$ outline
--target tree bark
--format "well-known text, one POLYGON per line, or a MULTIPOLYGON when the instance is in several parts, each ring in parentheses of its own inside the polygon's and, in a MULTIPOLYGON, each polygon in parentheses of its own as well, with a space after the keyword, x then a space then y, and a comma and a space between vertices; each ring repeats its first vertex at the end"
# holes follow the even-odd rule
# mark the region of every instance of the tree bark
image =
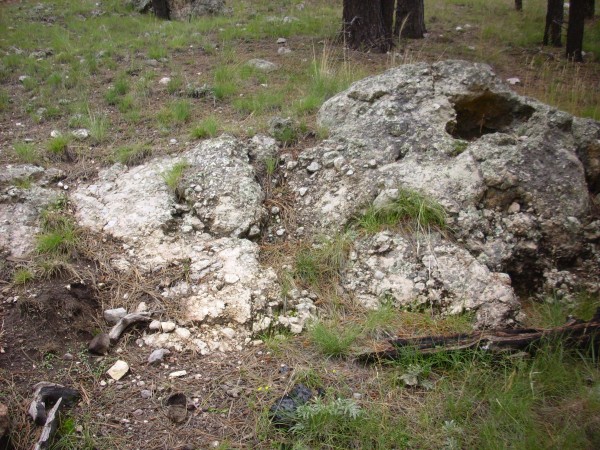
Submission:
POLYGON ((370 1, 356 0, 344 0, 343 5, 343 31, 346 45, 352 49, 367 50, 374 50, 382 52, 387 52, 393 47, 393 36, 392 32, 393 18, 394 0, 374 0, 370 1))
POLYGON ((522 0, 515 0, 515 7, 516 11, 522 11, 523 9, 523 4, 522 0))
POLYGON ((585 4, 586 0, 571 0, 570 3, 566 50, 566 58, 575 62, 583 62, 582 50, 584 30, 585 12, 585 4))
POLYGON ((168 0, 152 0, 152 5, 154 13, 157 17, 166 20, 170 20, 170 10, 168 0))
POLYGON ((556 47, 561 47, 562 45, 561 39, 562 31, 562 25, 564 17, 564 4, 563 0, 548 0, 547 5, 547 10, 545 28, 543 41, 543 45, 548 45, 550 44, 556 47))
POLYGON ((588 19, 593 19, 595 15, 595 0, 585 0, 585 17, 588 19))
POLYGON ((394 34, 403 38, 419 39, 424 37, 426 30, 424 16, 424 4, 423 0, 398 0, 396 11, 396 21, 394 30, 394 34))

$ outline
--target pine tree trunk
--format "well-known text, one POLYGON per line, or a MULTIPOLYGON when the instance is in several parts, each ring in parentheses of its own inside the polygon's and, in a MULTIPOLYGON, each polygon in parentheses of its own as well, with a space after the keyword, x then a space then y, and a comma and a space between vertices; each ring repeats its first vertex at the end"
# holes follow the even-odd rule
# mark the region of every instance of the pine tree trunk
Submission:
POLYGON ((585 0, 585 17, 588 19, 593 19, 595 15, 595 0, 585 0))
POLYGON ((547 11, 545 28, 543 41, 543 45, 548 45, 550 44, 556 47, 561 47, 562 45, 561 39, 562 31, 562 25, 564 17, 564 5, 563 0, 548 0, 547 5, 547 11))
POLYGON ((343 32, 345 37, 346 45, 352 49, 367 50, 376 50, 382 52, 386 52, 390 50, 393 45, 392 25, 393 21, 394 0, 374 0, 370 1, 356 0, 344 0, 343 5, 343 32))
POLYGON ((170 20, 170 10, 168 0, 152 0, 152 5, 154 13, 157 17, 166 20, 170 20))
POLYGON ((585 4, 586 0, 571 0, 570 2, 568 28, 567 34, 566 55, 568 59, 577 62, 583 62, 582 49, 584 30, 585 10, 585 4))
POLYGON ((424 16, 424 4, 423 0, 398 0, 396 11, 396 21, 394 30, 394 34, 403 38, 419 39, 424 37, 424 33, 426 32, 424 16))
POLYGON ((515 7, 516 11, 522 11, 523 9, 523 4, 522 0, 515 0, 515 7))

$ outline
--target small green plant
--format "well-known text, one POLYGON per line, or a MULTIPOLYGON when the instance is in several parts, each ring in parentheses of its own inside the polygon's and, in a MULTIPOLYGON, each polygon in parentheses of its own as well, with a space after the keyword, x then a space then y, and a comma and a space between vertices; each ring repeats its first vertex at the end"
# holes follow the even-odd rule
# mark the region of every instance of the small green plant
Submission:
POLYGON ((14 146, 14 150, 16 155, 21 162, 30 164, 34 164, 39 162, 39 154, 37 150, 33 144, 27 143, 16 143, 14 146))
POLYGON ((66 154, 70 141, 70 137, 67 135, 59 135, 59 136, 52 138, 47 145, 47 149, 50 154, 54 156, 63 156, 66 154))
POLYGON ((348 252, 351 244, 351 235, 347 233, 336 235, 330 239, 321 239, 321 241, 304 247, 299 250, 295 257, 294 272, 294 278, 304 284, 316 288, 323 288, 337 280, 346 264, 348 252))
POLYGON ((279 164, 279 158, 275 157, 266 157, 264 161, 265 169, 266 173, 269 177, 273 176, 279 164))
POLYGON ((453 143, 453 147, 451 153, 450 151, 450 156, 457 156, 464 152, 468 146, 468 142, 467 141, 459 140, 455 140, 453 143))
POLYGON ((130 166, 134 166, 139 164, 152 154, 150 147, 144 145, 138 144, 139 145, 126 146, 120 147, 115 150, 113 154, 113 159, 118 162, 125 165, 130 166))
POLYGON ((310 328, 309 333, 310 338, 313 343, 324 355, 336 357, 347 355, 352 345, 361 333, 359 326, 340 327, 339 324, 318 322, 310 328))
POLYGON ((443 229, 446 225, 446 213, 443 207, 438 203, 424 195, 418 192, 406 189, 398 189, 397 195, 387 203, 382 206, 370 206, 365 213, 356 220, 358 227, 368 233, 375 233, 387 227, 393 227, 397 226, 403 222, 411 222, 419 229, 427 229, 432 226, 443 229))
POLYGON ((172 115, 175 122, 179 123, 183 123, 188 122, 191 116, 191 105, 189 101, 185 100, 181 100, 175 102, 171 105, 172 115))
POLYGON ((28 177, 23 177, 25 178, 19 178, 12 181, 15 187, 22 189, 27 189, 31 188, 32 184, 32 180, 28 177))
POLYGON ((32 281, 35 277, 33 272, 28 268, 22 267, 15 270, 12 280, 14 285, 24 285, 32 281))
POLYGON ((216 136, 220 128, 220 125, 217 118, 215 116, 211 116, 206 118, 197 126, 192 130, 191 134, 193 138, 198 139, 211 138, 216 136))
POLYGON ((103 115, 97 115, 89 111, 87 121, 87 125, 89 128, 90 138, 94 144, 99 144, 105 141, 107 137, 108 131, 110 125, 109 121, 107 117, 103 115))
POLYGON ((9 97, 8 93, 4 90, 0 89, 0 112, 4 112, 4 111, 8 110, 9 104, 9 97))
POLYGON ((173 193, 177 193, 179 186, 181 180, 186 169, 190 167, 189 163, 186 161, 181 161, 176 163, 168 170, 161 175, 163 179, 169 188, 173 193))
POLYGON ((180 76, 176 76, 176 77, 171 78, 168 82, 166 87, 169 94, 172 95, 179 93, 182 89, 183 84, 183 80, 180 76))
POLYGON ((74 221, 66 212, 66 199, 60 198, 53 203, 49 205, 42 211, 40 219, 41 231, 36 237, 36 251, 41 254, 52 255, 70 255, 77 245, 78 241, 77 229, 74 221))

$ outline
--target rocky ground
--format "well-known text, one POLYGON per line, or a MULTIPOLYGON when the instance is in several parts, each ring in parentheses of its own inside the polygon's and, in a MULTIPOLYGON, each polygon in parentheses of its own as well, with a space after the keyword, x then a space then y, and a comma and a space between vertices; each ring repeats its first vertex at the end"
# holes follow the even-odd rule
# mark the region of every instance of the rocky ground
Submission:
MULTIPOLYGON (((398 416, 406 401, 427 402, 425 391, 403 392, 403 402, 387 404, 375 369, 358 366, 351 358, 331 359, 321 356, 309 331, 316 323, 344 322, 346 330, 363 329, 351 355, 381 336, 531 325, 530 300, 552 299, 575 306, 583 291, 596 306, 600 285, 600 124, 520 95, 488 65, 456 60, 399 65, 358 81, 325 102, 317 113, 315 129, 300 139, 286 139, 302 128, 296 118, 271 117, 259 133, 224 132, 198 143, 165 135, 152 136, 152 146, 173 148, 119 163, 102 159, 103 146, 90 143, 90 129, 61 127, 51 121, 29 124, 30 117, 11 109, 2 122, 2 133, 11 143, 2 147, 3 171, 0 175, 1 326, 0 333, 1 400, 9 409, 12 448, 29 448, 40 432, 26 415, 36 382, 47 381, 76 389, 80 397, 71 410, 74 430, 60 429, 62 448, 265 448, 285 440, 271 424, 269 408, 290 391, 316 398, 320 388, 366 408, 371 403, 386 403, 391 417, 398 416), (23 136, 52 135, 54 139, 68 134, 75 144, 43 161, 18 162, 9 149, 23 136), (388 311, 405 321, 401 330, 366 329, 374 311, 388 311), (291 391, 299 383, 306 383, 314 392, 291 391), (89 146, 95 157, 77 149, 89 146)), ((269 73, 278 67, 254 60, 255 69, 269 73)), ((21 89, 26 79, 12 78, 10 88, 21 89)))

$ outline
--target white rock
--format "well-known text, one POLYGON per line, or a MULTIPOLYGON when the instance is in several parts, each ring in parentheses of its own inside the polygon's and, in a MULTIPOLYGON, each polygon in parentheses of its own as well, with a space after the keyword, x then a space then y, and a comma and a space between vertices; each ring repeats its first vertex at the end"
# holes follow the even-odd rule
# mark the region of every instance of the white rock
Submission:
POLYGON ((172 332, 176 329, 176 325, 174 322, 170 321, 165 321, 167 322, 161 322, 161 327, 163 332, 168 333, 172 332))
POLYGON ((225 274, 224 279, 225 283, 232 285, 237 283, 240 279, 238 275, 230 273, 226 273, 228 274, 225 274))
POLYGON ((278 50, 278 54, 280 55, 284 55, 288 54, 292 52, 292 50, 287 47, 280 47, 278 50))
POLYGON ((250 59, 246 64, 251 67, 253 67, 258 70, 264 72, 271 72, 277 70, 280 66, 276 64, 266 60, 260 59, 250 59))
POLYGON ((62 133, 58 130, 52 130, 50 134, 50 135, 52 138, 56 138, 62 135, 62 133))
POLYGON ((171 80, 171 78, 169 77, 164 77, 159 80, 159 84, 164 85, 168 85, 171 80))
POLYGON ((90 134, 89 130, 82 128, 83 129, 79 129, 72 131, 72 134, 75 138, 80 139, 84 139, 88 138, 90 134))
POLYGON ((287 43, 287 39, 286 39, 282 37, 281 37, 277 39, 277 44, 282 45, 286 44, 287 43))
POLYGON ((117 381, 124 377, 129 371, 129 366, 126 361, 121 360, 117 360, 113 365, 107 372, 107 373, 113 380, 117 381))
POLYGON ((179 327, 175 329, 175 334, 178 336, 182 339, 186 340, 190 338, 191 336, 191 332, 189 329, 181 327, 179 327))
POLYGON ((231 328, 227 327, 221 330, 221 334, 229 339, 233 339, 236 335, 236 331, 231 328))
POLYGON ((506 78, 506 82, 510 85, 520 85, 521 83, 521 82, 520 78, 516 77, 512 77, 507 79, 506 78))
POLYGON ((302 197, 307 193, 308 189, 309 188, 303 187, 302 187, 298 189, 298 192, 301 197, 302 197))
POLYGON ((149 325, 149 330, 154 331, 159 331, 162 329, 161 324, 161 322, 157 320, 152 320, 149 325))
POLYGON ((137 305, 136 310, 136 312, 140 313, 149 311, 148 310, 148 307, 146 303, 145 302, 141 302, 137 305))
POLYGON ((181 371, 176 371, 169 374, 169 378, 179 378, 184 376, 187 375, 187 371, 185 370, 179 370, 181 371))
POLYGON ((316 161, 314 161, 307 167, 307 171, 313 173, 318 171, 321 167, 316 161))

